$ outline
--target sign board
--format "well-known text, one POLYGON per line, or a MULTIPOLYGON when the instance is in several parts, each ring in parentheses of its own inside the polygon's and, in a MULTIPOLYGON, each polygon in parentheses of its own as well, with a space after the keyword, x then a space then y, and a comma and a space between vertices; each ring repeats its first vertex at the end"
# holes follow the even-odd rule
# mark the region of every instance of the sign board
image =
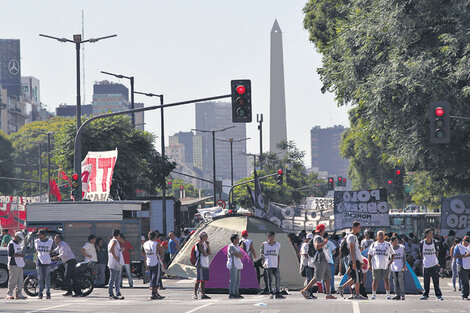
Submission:
POLYGON ((81 194, 91 201, 107 201, 109 196, 113 173, 115 164, 117 160, 118 150, 94 152, 89 152, 82 162, 82 174, 82 189, 87 189, 81 194), (86 173, 90 173, 87 177, 86 173), (91 165, 91 172, 89 165, 91 165))
POLYGON ((470 195, 460 195, 450 198, 442 198, 441 219, 441 235, 447 236, 451 229, 455 231, 457 237, 461 237, 465 236, 467 232, 470 228, 470 195))
POLYGON ((310 231, 315 230, 318 224, 325 224, 328 229, 333 229, 333 221, 329 219, 328 211, 307 210, 300 208, 283 206, 283 205, 273 203, 269 203, 269 206, 267 214, 267 219, 286 231, 299 231, 303 230, 310 231))
POLYGON ((334 208, 334 199, 332 198, 326 198, 312 197, 308 197, 306 203, 306 207, 307 209, 316 210, 333 210, 334 208))
POLYGON ((351 228, 354 221, 360 222, 362 227, 390 227, 389 210, 387 200, 387 194, 385 189, 377 189, 375 190, 345 191, 335 191, 334 196, 334 209, 335 229, 338 230, 349 228, 351 228))

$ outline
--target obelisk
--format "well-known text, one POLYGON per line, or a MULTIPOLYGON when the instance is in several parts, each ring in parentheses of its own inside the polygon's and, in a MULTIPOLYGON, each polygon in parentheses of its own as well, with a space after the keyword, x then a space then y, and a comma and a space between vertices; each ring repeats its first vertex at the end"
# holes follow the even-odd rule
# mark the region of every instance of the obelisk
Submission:
MULTIPOLYGON (((275 20, 271 31, 270 63, 270 152, 274 152, 279 153, 280 151, 277 146, 282 140, 287 140, 286 117, 285 94, 283 56, 282 33, 277 20, 275 20)), ((281 157, 284 155, 278 155, 281 157)))

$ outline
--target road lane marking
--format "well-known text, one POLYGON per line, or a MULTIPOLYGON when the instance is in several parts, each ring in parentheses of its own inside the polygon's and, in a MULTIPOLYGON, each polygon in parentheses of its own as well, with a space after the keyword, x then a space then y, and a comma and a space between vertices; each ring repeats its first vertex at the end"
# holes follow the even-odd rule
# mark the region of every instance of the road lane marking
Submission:
POLYGON ((39 309, 32 311, 27 312, 27 313, 31 313, 43 311, 49 310, 57 308, 71 305, 73 303, 66 303, 68 304, 63 304, 50 307, 39 309))
POLYGON ((356 301, 352 301, 353 311, 353 313, 360 313, 359 303, 356 301))
POLYGON ((204 308, 214 304, 216 302, 211 302, 213 303, 208 303, 201 306, 195 308, 191 310, 184 312, 187 313, 192 313, 204 308))

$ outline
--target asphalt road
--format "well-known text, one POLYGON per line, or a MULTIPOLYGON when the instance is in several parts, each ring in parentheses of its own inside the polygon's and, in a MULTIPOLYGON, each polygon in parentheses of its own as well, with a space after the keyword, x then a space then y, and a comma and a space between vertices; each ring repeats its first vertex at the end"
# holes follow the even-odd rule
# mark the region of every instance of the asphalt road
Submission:
POLYGON ((441 279, 441 287, 445 301, 436 301, 432 294, 429 300, 420 302, 419 295, 407 295, 406 301, 385 300, 385 295, 378 295, 376 300, 368 300, 358 301, 341 299, 337 300, 324 300, 322 295, 316 300, 306 300, 296 291, 292 291, 285 299, 271 300, 266 295, 246 295, 244 300, 229 300, 226 295, 211 295, 212 300, 192 300, 192 280, 164 280, 167 289, 160 292, 167 298, 160 300, 149 300, 149 289, 141 283, 136 283, 134 288, 123 288, 121 293, 125 296, 125 300, 107 300, 107 289, 96 289, 90 296, 83 298, 77 298, 63 297, 61 291, 53 291, 51 300, 31 298, 24 300, 5 300, 6 288, 0 289, 0 312, 22 312, 26 313, 41 312, 101 312, 135 312, 139 313, 160 311, 161 312, 182 313, 205 312, 262 312, 266 313, 287 312, 313 312, 393 313, 399 312, 412 313, 470 312, 470 301, 462 301, 459 293, 452 290, 449 279, 441 279))

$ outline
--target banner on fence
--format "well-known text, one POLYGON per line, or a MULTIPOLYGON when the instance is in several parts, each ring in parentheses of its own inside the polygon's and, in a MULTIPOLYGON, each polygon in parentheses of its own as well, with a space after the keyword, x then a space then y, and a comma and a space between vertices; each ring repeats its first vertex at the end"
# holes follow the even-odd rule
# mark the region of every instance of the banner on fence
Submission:
POLYGON ((387 200, 387 194, 385 189, 378 189, 374 190, 348 191, 334 191, 334 209, 335 229, 338 230, 349 228, 351 228, 353 222, 356 221, 360 222, 362 227, 390 227, 389 210, 387 200))
POLYGON ((451 229, 455 231, 457 237, 461 237, 465 236, 467 232, 470 228, 470 195, 460 195, 450 198, 442 198, 441 219, 441 235, 447 236, 451 229))

